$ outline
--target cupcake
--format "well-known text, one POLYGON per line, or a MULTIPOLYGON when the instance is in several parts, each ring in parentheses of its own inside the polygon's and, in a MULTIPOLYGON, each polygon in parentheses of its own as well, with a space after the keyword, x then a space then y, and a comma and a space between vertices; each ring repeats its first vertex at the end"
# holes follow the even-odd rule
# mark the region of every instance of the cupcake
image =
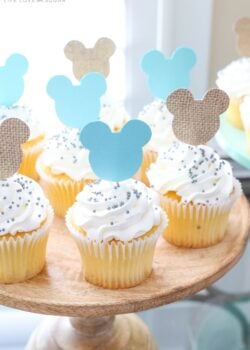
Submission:
POLYGON ((240 183, 233 177, 231 165, 226 161, 221 159, 214 150, 207 146, 193 146, 182 143, 175 142, 166 150, 161 152, 155 163, 151 165, 147 173, 151 186, 161 194, 161 204, 168 215, 170 224, 164 232, 165 239, 176 246, 197 248, 210 246, 220 241, 224 238, 229 214, 231 208, 241 191, 240 183))
POLYGON ((168 110, 166 106, 166 101, 158 99, 145 106, 143 110, 139 114, 138 119, 139 119, 147 123, 150 127, 152 132, 152 136, 150 141, 144 148, 144 155, 143 162, 140 169, 138 174, 138 178, 146 184, 148 185, 148 181, 146 171, 149 167, 151 163, 155 162, 159 151, 164 148, 165 148, 175 140, 175 137, 172 130, 172 126, 173 116, 168 110))
POLYGON ((112 131, 120 131, 125 124, 131 119, 129 115, 124 106, 118 105, 104 104, 101 109, 99 116, 100 121, 104 122, 109 125, 112 131))
POLYGON ((92 182, 96 178, 90 167, 88 159, 88 151, 84 149, 79 139, 79 133, 78 129, 64 128, 61 132, 53 136, 46 141, 44 146, 44 150, 37 162, 37 169, 38 173, 41 178, 41 184, 45 191, 54 209, 56 216, 64 217, 69 207, 73 205, 77 194, 82 191, 86 183, 92 182))
POLYGON ((30 135, 29 140, 22 145, 23 156, 21 166, 20 164, 19 173, 27 176, 37 181, 39 178, 38 174, 36 170, 36 163, 37 159, 42 151, 45 136, 40 124, 36 119, 32 117, 31 112, 27 107, 21 106, 14 106, 10 107, 0 106, 0 119, 2 120, 6 118, 18 118, 25 122, 29 127, 30 131, 30 135))
POLYGON ((44 268, 46 247, 48 236, 48 231, 53 219, 53 211, 40 186, 34 180, 19 174, 17 174, 5 180, 0 180, 0 238, 0 283, 12 283, 21 282, 30 278, 38 274, 44 268))
POLYGON ((234 61, 223 69, 218 72, 216 83, 219 88, 223 90, 229 95, 230 99, 230 104, 227 112, 228 119, 232 125, 238 128, 243 129, 243 125, 240 112, 240 104, 245 96, 250 95, 250 81, 249 77, 250 71, 250 58, 244 57, 234 61))
POLYGON ((152 270, 152 262, 156 242, 167 223, 166 215, 159 206, 159 195, 137 180, 130 179, 120 182, 112 182, 101 180, 85 186, 84 190, 78 194, 76 201, 69 210, 66 217, 66 224, 77 244, 80 252, 85 279, 91 283, 106 288, 127 288, 139 284, 149 276, 152 270))
POLYGON ((247 151, 249 155, 250 153, 250 96, 246 96, 240 106, 240 111, 243 124, 245 132, 247 143, 247 151))

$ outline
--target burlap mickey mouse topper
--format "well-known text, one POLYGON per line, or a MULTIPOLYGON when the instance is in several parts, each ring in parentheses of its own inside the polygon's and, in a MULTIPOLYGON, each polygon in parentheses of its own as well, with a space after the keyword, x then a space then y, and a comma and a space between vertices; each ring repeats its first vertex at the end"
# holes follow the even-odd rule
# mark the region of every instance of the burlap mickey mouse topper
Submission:
POLYGON ((73 72, 76 79, 80 80, 86 73, 93 72, 98 72, 102 74, 106 77, 108 76, 110 68, 109 65, 109 61, 110 57, 114 54, 116 48, 114 43, 111 39, 107 38, 100 38, 96 43, 93 48, 86 48, 83 43, 75 40, 71 41, 65 46, 64 51, 65 55, 68 59, 72 61, 73 67, 73 72))
POLYGON ((205 144, 214 136, 218 129, 220 124, 219 116, 228 108, 229 102, 229 97, 224 91, 217 89, 212 89, 207 92, 202 100, 194 100, 193 96, 189 90, 185 89, 178 89, 171 94, 167 99, 167 109, 174 115, 173 124, 173 129, 174 133, 179 140, 187 144, 196 145, 205 144))
POLYGON ((29 127, 21 120, 17 118, 8 118, 3 121, 0 125, 0 179, 4 179, 11 176, 19 169, 22 158, 22 152, 21 145, 28 140, 30 133, 29 127))
POLYGON ((237 45, 238 51, 241 55, 248 57, 250 57, 250 18, 243 17, 245 18, 241 18, 236 21, 234 29, 237 35, 238 39, 237 45))

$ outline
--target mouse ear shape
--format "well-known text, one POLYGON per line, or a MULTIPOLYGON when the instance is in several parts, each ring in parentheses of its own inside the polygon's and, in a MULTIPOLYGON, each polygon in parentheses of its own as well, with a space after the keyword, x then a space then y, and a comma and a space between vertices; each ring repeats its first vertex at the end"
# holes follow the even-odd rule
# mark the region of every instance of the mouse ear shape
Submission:
POLYGON ((107 59, 113 55, 116 49, 116 47, 114 43, 111 39, 107 38, 101 38, 99 39, 98 39, 95 45, 94 49, 97 50, 98 54, 107 59))
POLYGON ((237 35, 238 36, 237 41, 237 48, 239 53, 244 56, 249 57, 250 57, 250 41, 249 37, 250 29, 250 18, 245 17, 237 20, 234 27, 235 32, 237 35))
POLYGON ((171 93, 178 88, 186 88, 189 86, 190 78, 190 71, 192 67, 196 61, 195 53, 191 49, 187 48, 178 48, 173 54, 170 58, 166 58, 162 52, 155 50, 151 51, 144 56, 141 64, 142 68, 148 76, 148 85, 152 95, 156 98, 164 99, 171 94, 171 93))
POLYGON ((181 67, 185 69, 190 68, 191 68, 195 65, 196 61, 196 55, 194 51, 190 48, 184 47, 180 47, 176 49, 171 58, 173 60, 181 67))
POLYGON ((185 114, 185 111, 190 103, 193 103, 193 96, 191 92, 189 90, 185 89, 178 89, 168 96, 167 101, 166 99, 167 108, 171 114, 172 113, 175 116, 177 116, 185 114))
POLYGON ((72 61, 80 54, 78 53, 84 52, 86 49, 82 42, 75 40, 71 40, 73 41, 68 42, 65 47, 64 49, 64 53, 67 58, 72 61))
POLYGON ((156 72, 160 69, 161 65, 164 64, 165 60, 164 54, 157 50, 151 50, 144 55, 141 61, 141 67, 143 71, 147 74, 150 74, 156 72))
POLYGON ((28 61, 25 56, 24 56, 20 54, 14 54, 10 56, 9 57, 6 62, 6 68, 10 71, 17 73, 21 76, 22 76, 27 72, 28 68, 28 61))
POLYGON ((17 118, 8 118, 3 121, 0 125, 0 133, 1 137, 0 148, 0 180, 11 176, 19 169, 21 163, 22 157, 22 153, 21 144, 27 141, 30 133, 29 128, 23 121, 17 118))
POLYGON ((28 67, 28 62, 26 58, 22 55, 18 54, 13 54, 6 60, 5 65, 0 67, 0 105, 9 106, 13 105, 20 99, 23 94, 24 90, 24 81, 23 76, 26 72, 28 67))
POLYGON ((102 146, 105 142, 106 139, 110 137, 111 131, 108 125, 103 122, 99 121, 95 121, 97 122, 92 122, 86 125, 82 130, 80 134, 80 140, 82 144, 85 148, 89 150, 93 150, 97 149, 98 151, 98 147, 102 147, 102 146))
POLYGON ((172 122, 173 131, 177 139, 185 143, 193 145, 206 144, 214 136, 218 129, 220 124, 219 115, 227 109, 229 103, 229 99, 225 92, 218 89, 214 89, 207 92, 203 100, 194 100, 191 93, 184 89, 180 89, 170 95, 167 100, 167 106, 169 110, 174 116, 173 123, 172 122))
POLYGON ((54 76, 48 81, 47 86, 47 92, 50 97, 54 99, 60 98, 64 98, 68 91, 72 88, 72 84, 70 80, 67 77, 63 76, 54 76))
POLYGON ((125 138, 126 138, 129 143, 136 147, 142 147, 148 143, 151 137, 151 130, 149 126, 144 122, 140 120, 135 119, 127 122, 124 126, 121 131, 121 135, 125 138))
POLYGON ((106 92, 107 86, 105 77, 100 73, 96 72, 91 72, 93 73, 89 73, 82 77, 82 78, 80 81, 80 85, 85 87, 87 90, 91 91, 93 96, 95 97, 97 96, 101 96, 106 92))
POLYGON ((4 120, 3 120, 0 127, 1 129, 1 142, 5 143, 2 140, 4 134, 7 138, 7 134, 9 139, 11 136, 14 140, 16 145, 20 145, 26 142, 29 138, 30 134, 30 130, 27 124, 20 119, 18 118, 8 118, 4 120))
POLYGON ((223 91, 219 89, 210 89, 206 94, 203 100, 204 102, 207 106, 207 108, 211 110, 211 115, 218 116, 222 114, 222 113, 226 111, 229 105, 229 98, 227 94, 223 91))
POLYGON ((235 22, 234 29, 237 34, 241 34, 242 30, 246 31, 244 30, 246 29, 250 30, 250 19, 246 17, 242 17, 244 18, 240 18, 235 22))

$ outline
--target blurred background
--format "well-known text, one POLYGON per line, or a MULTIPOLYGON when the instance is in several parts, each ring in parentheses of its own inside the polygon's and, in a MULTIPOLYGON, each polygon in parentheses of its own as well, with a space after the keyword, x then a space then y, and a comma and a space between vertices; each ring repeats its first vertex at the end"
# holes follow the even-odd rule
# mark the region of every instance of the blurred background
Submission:
MULTIPOLYGON (((215 86, 217 71, 224 67, 237 57, 235 34, 232 28, 236 19, 243 16, 250 16, 250 0, 90 0, 0 0, 0 26, 1 38, 0 65, 4 64, 5 59, 13 52, 23 53, 31 63, 26 77, 25 94, 20 102, 31 107, 34 113, 42 122, 48 130, 53 130, 58 124, 55 114, 53 104, 46 94, 46 83, 52 75, 65 74, 73 79, 70 61, 65 58, 63 49, 67 42, 73 39, 82 41, 88 47, 92 47, 99 37, 109 37, 116 43, 117 51, 111 59, 111 72, 108 78, 108 90, 106 100, 125 104, 131 115, 135 117, 145 104, 153 99, 148 90, 145 76, 140 68, 140 60, 145 52, 155 48, 163 51, 168 57, 177 46, 189 46, 197 52, 197 64, 192 73, 191 91, 199 99, 208 88, 215 86)), ((250 248, 248 247, 242 260, 230 273, 215 285, 223 294, 215 293, 206 299, 206 291, 201 293, 201 298, 183 301, 164 307, 140 313, 156 337, 160 350, 241 350, 250 349, 250 311, 249 307, 250 285, 249 273, 250 259, 250 248), (237 297, 235 302, 227 302, 225 296, 230 293, 237 297)), ((0 315, 0 349, 9 350, 23 349, 30 333, 43 317, 2 307, 0 315)), ((235 175, 240 178, 246 195, 250 195, 250 172, 233 162, 235 175)), ((227 159, 226 154, 218 148, 219 152, 227 159)))
POLYGON ((155 48, 163 51, 168 57, 177 46, 189 46, 195 50, 197 55, 197 63, 192 73, 191 89, 196 97, 201 97, 207 88, 214 86, 217 71, 222 68, 238 56, 236 49, 235 36, 232 28, 236 19, 244 15, 250 14, 250 5, 248 0, 200 0, 135 0, 90 0, 0 0, 0 19, 1 39, 0 62, 4 62, 7 56, 13 52, 20 52, 28 58, 30 65, 25 81, 26 87, 22 102, 32 107, 34 111, 45 123, 52 118, 56 119, 52 101, 46 96, 46 85, 48 80, 52 75, 65 74, 73 78, 70 61, 64 57, 63 50, 67 42, 73 39, 83 41, 86 47, 93 47, 98 37, 108 36, 116 43, 117 49, 111 60, 111 72, 108 78, 108 97, 113 101, 125 101, 127 107, 132 115, 136 116, 145 104, 152 99, 146 84, 146 78, 140 67, 140 62, 144 53, 151 49, 155 48))

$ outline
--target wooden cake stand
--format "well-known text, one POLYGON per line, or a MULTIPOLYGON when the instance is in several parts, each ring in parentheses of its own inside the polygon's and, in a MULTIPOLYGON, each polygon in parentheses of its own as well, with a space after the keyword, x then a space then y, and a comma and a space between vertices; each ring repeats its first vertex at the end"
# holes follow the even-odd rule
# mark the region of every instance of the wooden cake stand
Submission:
POLYGON ((248 238, 249 230, 249 204, 243 195, 233 207, 229 220, 226 237, 220 244, 204 249, 183 249, 172 246, 161 238, 158 242, 155 254, 153 271, 150 277, 143 283, 134 288, 119 290, 109 290, 96 287, 84 281, 81 274, 80 258, 75 244, 68 233, 62 220, 56 219, 49 238, 47 254, 47 265, 40 275, 23 283, 8 285, 0 285, 0 304, 32 312, 61 316, 47 319, 36 330, 31 337, 27 346, 28 350, 76 350, 80 349, 97 350, 151 350, 156 349, 156 345, 150 332, 141 320, 133 314, 118 315, 152 308, 179 300, 189 296, 208 286, 224 275, 238 261, 242 254, 248 238))

